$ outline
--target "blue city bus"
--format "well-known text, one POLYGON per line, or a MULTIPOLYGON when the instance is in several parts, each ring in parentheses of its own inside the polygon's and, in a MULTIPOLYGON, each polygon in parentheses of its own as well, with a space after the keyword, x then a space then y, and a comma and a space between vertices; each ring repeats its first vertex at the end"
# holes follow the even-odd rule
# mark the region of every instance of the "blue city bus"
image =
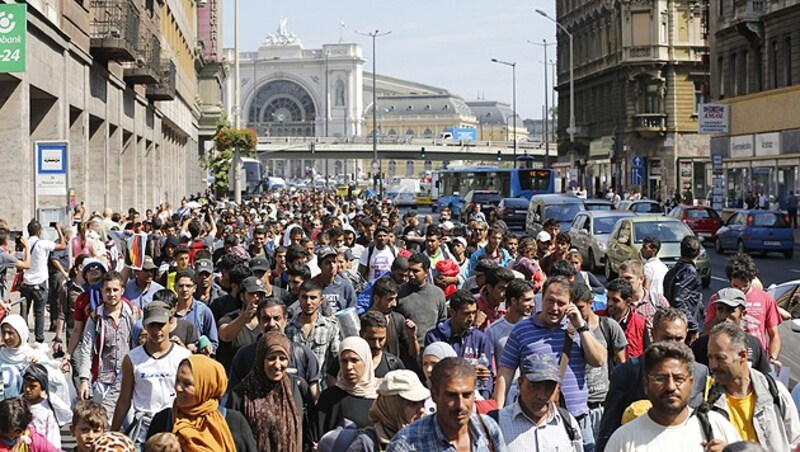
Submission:
POLYGON ((448 207, 454 210, 454 215, 459 213, 463 197, 471 190, 496 190, 504 197, 531 199, 534 195, 556 193, 556 179, 554 170, 544 169, 514 168, 501 168, 494 166, 472 166, 435 171, 432 177, 435 181, 431 184, 436 190, 433 194, 437 208, 448 207))

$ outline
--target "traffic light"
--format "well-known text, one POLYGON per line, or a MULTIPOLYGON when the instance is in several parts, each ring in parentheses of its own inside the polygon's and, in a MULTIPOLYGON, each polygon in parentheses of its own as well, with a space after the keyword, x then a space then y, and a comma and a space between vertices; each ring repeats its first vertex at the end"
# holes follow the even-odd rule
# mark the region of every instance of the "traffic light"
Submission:
POLYGON ((499 162, 503 161, 502 151, 498 150, 496 160, 499 162))
POLYGON ((425 147, 421 147, 420 154, 420 158, 424 160, 427 156, 425 147))

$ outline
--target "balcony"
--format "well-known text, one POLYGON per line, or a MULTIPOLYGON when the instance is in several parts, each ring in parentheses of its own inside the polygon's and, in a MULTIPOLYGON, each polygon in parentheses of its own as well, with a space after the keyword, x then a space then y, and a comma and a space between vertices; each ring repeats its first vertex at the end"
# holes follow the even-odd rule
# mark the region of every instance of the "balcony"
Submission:
POLYGON ((161 66, 160 52, 161 53, 159 37, 153 34, 149 39, 142 39, 140 42, 138 55, 135 63, 128 63, 124 70, 124 79, 126 83, 133 84, 154 85, 159 83, 159 73, 161 66))
POLYGON ((92 0, 90 6, 93 18, 91 22, 90 34, 91 38, 90 45, 92 54, 95 58, 105 61, 131 62, 136 60, 137 54, 137 42, 139 34, 139 12, 132 0, 92 0))
POLYGON ((636 132, 643 138, 653 138, 660 136, 666 132, 666 121, 667 115, 662 113, 645 113, 641 114, 634 114, 632 128, 636 132))
POLYGON ((160 65, 159 78, 158 83, 147 87, 146 93, 146 97, 152 101, 167 101, 174 100, 176 96, 176 65, 170 60, 163 60, 160 65))

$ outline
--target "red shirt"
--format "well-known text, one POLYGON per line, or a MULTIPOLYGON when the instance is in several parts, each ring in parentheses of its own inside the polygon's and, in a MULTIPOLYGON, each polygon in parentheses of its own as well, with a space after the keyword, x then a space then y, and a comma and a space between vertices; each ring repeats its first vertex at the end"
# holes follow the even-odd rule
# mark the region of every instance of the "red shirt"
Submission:
MULTIPOLYGON (((647 334, 646 319, 641 315, 630 309, 629 310, 627 316, 621 320, 620 325, 625 333, 628 344, 626 347, 626 355, 628 359, 640 356, 643 354, 645 347, 645 342, 647 334)), ((606 310, 601 310, 596 313, 601 316, 610 317, 606 310)))
MULTIPOLYGON (((744 332, 752 335, 758 338, 761 342, 765 350, 769 350, 766 331, 771 328, 778 325, 782 322, 778 309, 777 304, 773 297, 763 290, 753 288, 746 295, 746 313, 741 322, 744 332)), ((715 293, 710 299, 708 308, 706 313, 705 322, 709 324, 716 316, 717 311, 715 301, 717 297, 715 293)))
POLYGON ((481 290, 479 297, 477 299, 477 306, 479 311, 486 315, 486 319, 482 324, 474 326, 482 331, 485 331, 491 323, 496 321, 504 317, 506 313, 506 309, 499 307, 493 309, 485 297, 484 290, 481 290))

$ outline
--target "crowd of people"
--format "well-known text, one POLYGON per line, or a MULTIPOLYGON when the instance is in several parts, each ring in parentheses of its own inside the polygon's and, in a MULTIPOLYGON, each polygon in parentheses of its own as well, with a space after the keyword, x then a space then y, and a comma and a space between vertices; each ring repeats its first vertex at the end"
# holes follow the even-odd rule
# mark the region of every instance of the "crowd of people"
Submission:
POLYGON ((681 260, 670 269, 659 260, 660 240, 645 237, 640 257, 621 264, 618 278, 603 283, 584 269, 582 255, 571 248, 570 236, 551 221, 534 237, 519 237, 508 230, 500 215, 475 215, 465 224, 455 222, 449 209, 438 211, 438 218, 400 211, 380 199, 354 199, 310 189, 303 191, 276 191, 238 205, 207 195, 184 200, 176 210, 166 204, 145 212, 87 212, 79 205, 69 226, 55 225, 56 240, 42 238, 42 225, 31 220, 25 234, 13 234, 0 219, 0 297, 2 301, 0 364, 0 452, 61 450, 61 429, 68 426, 80 452, 116 450, 175 451, 584 451, 749 450, 794 451, 800 440, 800 418, 793 396, 772 374, 781 368, 778 326, 787 316, 759 286, 757 266, 748 255, 731 256, 725 269, 730 286, 704 301, 696 263, 702 244, 690 235, 681 242, 681 260), (135 266, 118 238, 145 235, 144 256, 135 266), (47 327, 56 339, 44 342, 47 327))

